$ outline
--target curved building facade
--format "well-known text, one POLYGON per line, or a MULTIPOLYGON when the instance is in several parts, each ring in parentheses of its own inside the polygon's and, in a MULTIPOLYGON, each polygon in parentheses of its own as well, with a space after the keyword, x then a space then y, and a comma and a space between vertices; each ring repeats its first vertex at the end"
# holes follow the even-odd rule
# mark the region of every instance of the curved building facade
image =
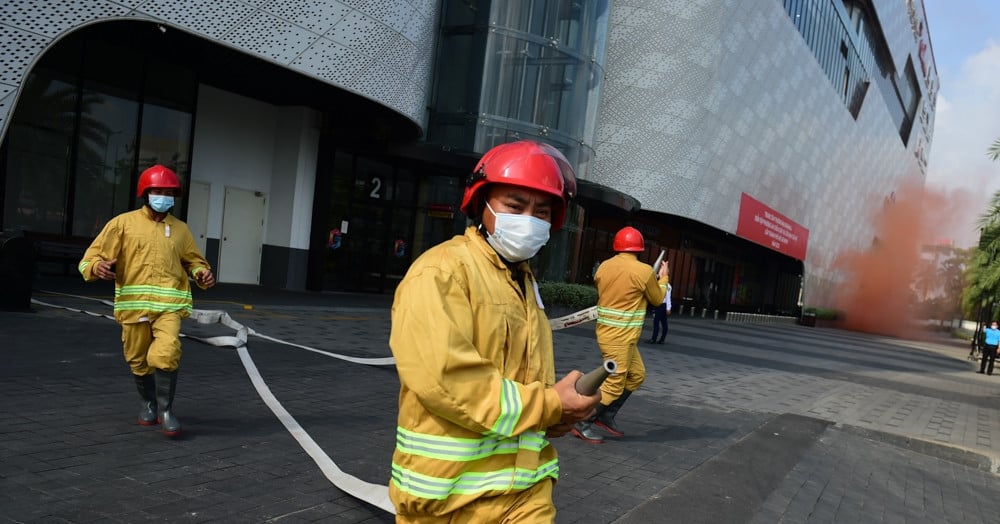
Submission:
POLYGON ((820 304, 838 277, 832 265, 838 252, 873 241, 866 211, 909 179, 922 180, 933 122, 936 79, 921 1, 845 0, 568 1, 340 0, 317 2, 240 0, 12 1, 0 4, 0 228, 70 248, 86 243, 111 216, 135 207, 137 173, 156 162, 178 170, 189 192, 175 213, 188 222, 221 281, 310 290, 391 291, 420 252, 462 230, 466 222, 458 209, 467 175, 482 152, 501 142, 530 137, 558 146, 574 164, 581 183, 565 227, 533 262, 542 279, 589 283, 594 266, 610 254, 610 237, 625 224, 642 228, 651 261, 662 248, 671 259, 676 303, 706 309, 793 312, 803 300, 820 304))
POLYGON ((4 3, 0 28, 0 46, 3 50, 3 73, 0 77, 0 123, 6 128, 8 114, 16 101, 23 81, 37 60, 60 39, 83 26, 103 22, 129 20, 151 20, 164 29, 181 30, 318 79, 376 101, 422 125, 425 117, 424 108, 430 80, 431 62, 439 6, 437 0, 385 2, 369 2, 352 0, 321 2, 268 2, 259 0, 191 1, 152 0, 112 1, 64 1, 53 2, 17 1, 4 3))
MULTIPOLYGON (((766 280, 794 282, 794 267, 772 278, 758 270, 757 289, 739 289, 740 270, 762 265, 732 253, 732 236, 747 238, 772 251, 804 262, 804 299, 814 304, 825 304, 838 277, 833 265, 838 253, 871 245, 875 233, 869 221, 873 210, 908 181, 924 182, 926 153, 931 138, 937 81, 921 2, 830 0, 651 2, 622 0, 613 3, 607 50, 607 75, 599 114, 594 165, 589 175, 596 182, 625 190, 642 202, 642 224, 655 226, 672 217, 682 217, 716 229, 702 236, 702 257, 727 268, 713 286, 725 286, 732 305, 739 294, 764 294, 752 303, 788 303, 788 290, 776 300, 766 280)), ((669 249, 683 249, 685 231, 653 227, 654 234, 669 249)), ((767 254, 757 257, 772 265, 783 261, 767 254)))

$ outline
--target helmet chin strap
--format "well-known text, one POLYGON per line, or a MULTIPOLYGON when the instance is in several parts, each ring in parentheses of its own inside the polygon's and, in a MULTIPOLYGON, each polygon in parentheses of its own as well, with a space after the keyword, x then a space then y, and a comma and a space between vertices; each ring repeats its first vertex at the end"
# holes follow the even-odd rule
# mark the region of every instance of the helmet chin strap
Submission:
POLYGON ((480 234, 485 239, 490 237, 490 233, 487 230, 482 222, 481 220, 477 227, 477 230, 480 234))
POLYGON ((488 238, 491 234, 485 226, 485 223, 483 219, 483 214, 489 211, 493 212, 488 204, 488 200, 484 197, 481 211, 478 216, 477 229, 484 238, 488 238))

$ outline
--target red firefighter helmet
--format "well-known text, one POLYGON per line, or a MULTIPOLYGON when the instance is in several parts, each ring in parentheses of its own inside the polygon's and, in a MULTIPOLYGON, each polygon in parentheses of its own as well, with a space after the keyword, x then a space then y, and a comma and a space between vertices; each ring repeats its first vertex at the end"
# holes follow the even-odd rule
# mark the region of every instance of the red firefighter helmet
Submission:
POLYGON ((640 252, 644 251, 644 240, 640 231, 632 227, 624 227, 616 233, 613 242, 613 250, 616 252, 640 252))
POLYGON ((568 202, 576 193, 576 182, 575 173, 564 155, 554 147, 547 144, 530 140, 523 140, 496 146, 485 153, 469 177, 460 209, 469 217, 475 219, 481 211, 484 198, 481 190, 490 183, 503 183, 538 190, 555 196, 551 222, 553 231, 560 229, 564 223, 568 202))
POLYGON ((140 176, 138 183, 137 192, 137 197, 144 197, 147 190, 154 188, 171 188, 175 190, 175 196, 182 196, 182 190, 179 178, 174 171, 160 164, 156 164, 144 170, 140 176))

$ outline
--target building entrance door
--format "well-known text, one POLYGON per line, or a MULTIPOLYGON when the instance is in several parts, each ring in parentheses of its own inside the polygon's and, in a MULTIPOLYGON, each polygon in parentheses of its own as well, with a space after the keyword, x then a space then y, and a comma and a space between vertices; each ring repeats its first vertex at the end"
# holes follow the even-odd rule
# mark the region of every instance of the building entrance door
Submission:
POLYGON ((187 211, 187 222, 196 243, 202 254, 207 256, 207 228, 210 197, 210 185, 206 183, 192 181, 189 185, 187 197, 188 208, 187 211))
POLYGON ((262 193, 238 188, 226 187, 220 248, 218 275, 219 282, 250 284, 259 284, 259 277, 266 199, 262 193))

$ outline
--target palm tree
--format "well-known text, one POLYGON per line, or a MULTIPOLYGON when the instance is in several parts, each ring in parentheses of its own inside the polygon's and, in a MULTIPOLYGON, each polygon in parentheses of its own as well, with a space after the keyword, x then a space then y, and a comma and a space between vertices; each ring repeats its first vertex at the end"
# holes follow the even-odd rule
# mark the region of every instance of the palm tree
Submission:
MULTIPOLYGON (((980 217, 978 223, 980 230, 980 240, 968 268, 967 279, 968 286, 963 296, 963 306, 968 313, 988 305, 988 299, 996 299, 1000 294, 1000 264, 995 263, 1000 255, 1000 190, 992 196, 985 212, 980 217)), ((993 161, 1000 160, 1000 139, 996 139, 987 150, 987 154, 993 161)))

